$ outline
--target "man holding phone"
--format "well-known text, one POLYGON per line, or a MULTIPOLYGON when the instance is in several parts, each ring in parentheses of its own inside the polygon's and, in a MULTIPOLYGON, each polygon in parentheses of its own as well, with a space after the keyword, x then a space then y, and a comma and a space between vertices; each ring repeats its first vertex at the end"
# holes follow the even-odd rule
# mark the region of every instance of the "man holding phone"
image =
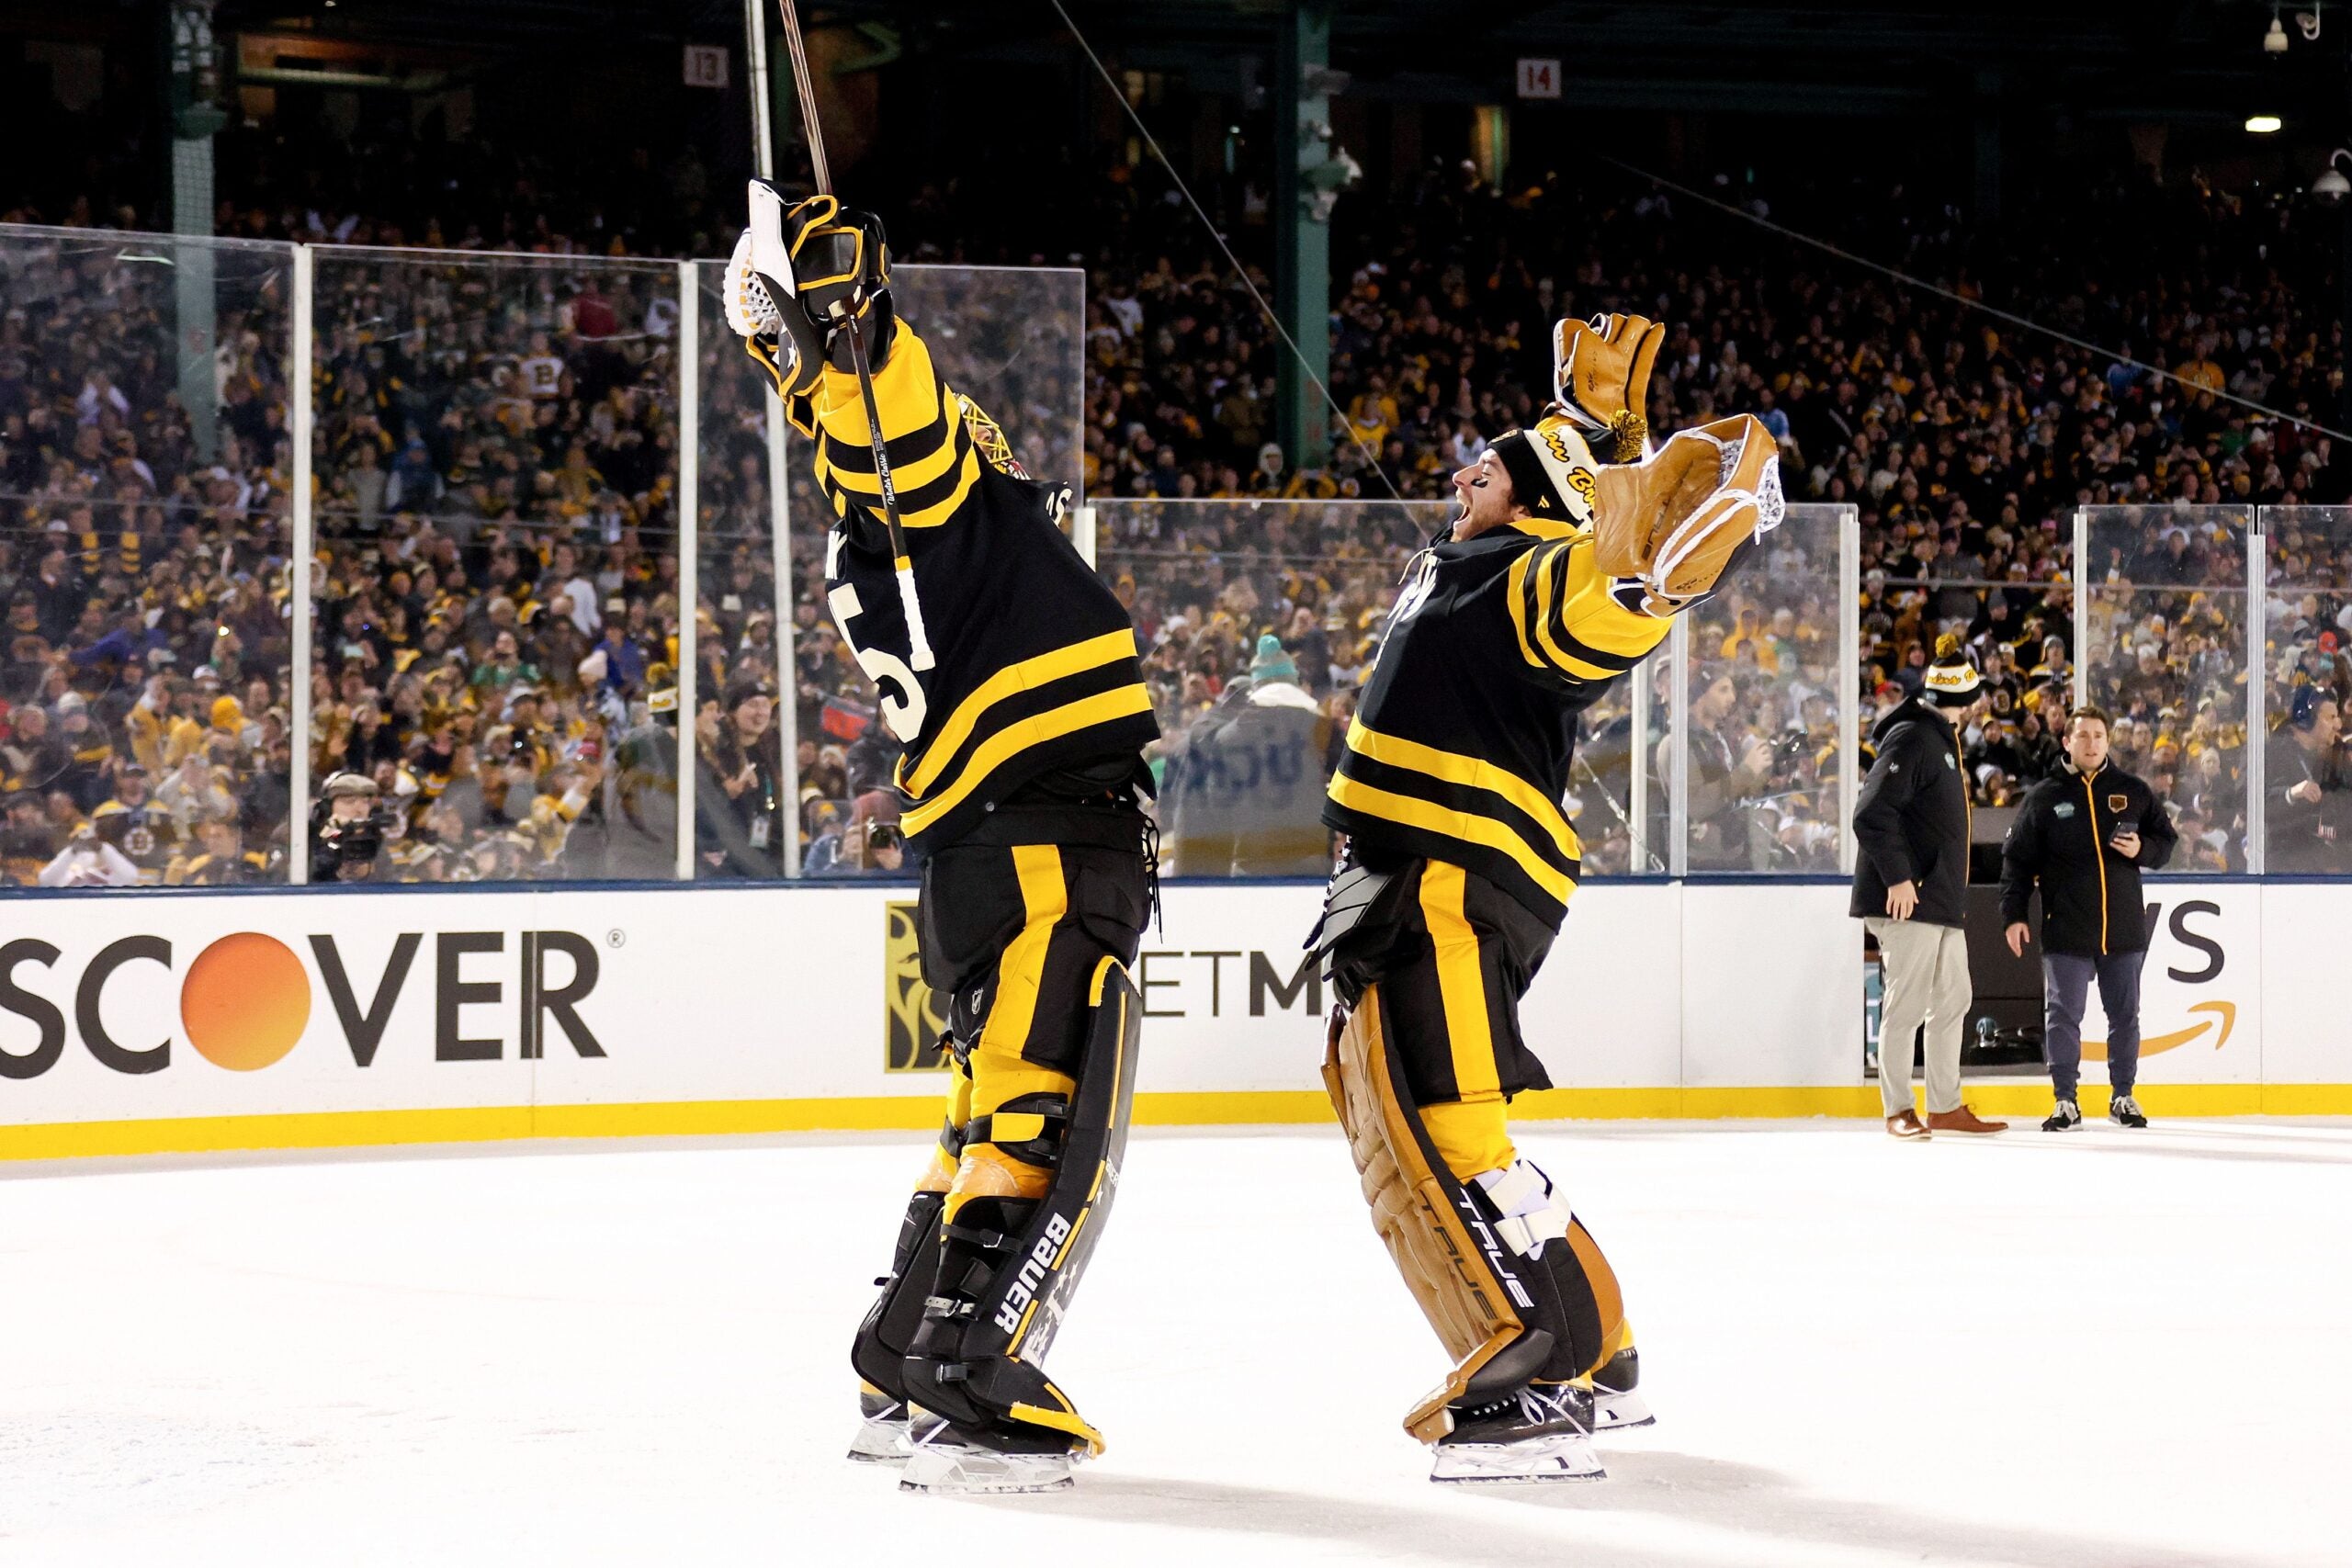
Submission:
POLYGON ((2111 1119, 2129 1128, 2148 1124, 2134 1095, 2139 1048, 2139 987, 2148 939, 2139 872, 2165 864, 2177 838, 2165 807, 2144 782, 2109 763, 2108 716, 2096 706, 2075 707, 2064 731, 2065 761, 2027 795, 2003 849, 2002 906, 2006 937, 2011 954, 2021 956, 2031 936, 2027 919, 2029 900, 2038 882, 2043 899, 2042 936, 2045 1009, 2044 1051, 2057 1101, 2044 1131, 2071 1131, 2084 1120, 2077 1102, 2082 1023, 2089 987, 2095 978, 2108 1020, 2111 1119))

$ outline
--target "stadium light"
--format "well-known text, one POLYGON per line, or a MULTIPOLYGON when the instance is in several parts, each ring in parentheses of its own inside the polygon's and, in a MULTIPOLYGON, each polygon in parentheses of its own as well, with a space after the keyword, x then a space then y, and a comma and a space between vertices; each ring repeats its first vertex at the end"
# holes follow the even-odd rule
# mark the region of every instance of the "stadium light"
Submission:
POLYGON ((2245 120, 2244 128, 2247 132, 2256 134, 2270 134, 2278 131, 2282 126, 2282 120, 2276 115, 2258 114, 2248 117, 2245 120))
POLYGON ((2352 152, 2340 148, 2331 151, 2327 165, 2312 179, 2308 191, 2315 200, 2331 207, 2342 203, 2347 195, 2352 195, 2352 182, 2335 166, 2338 159, 2352 159, 2352 152))

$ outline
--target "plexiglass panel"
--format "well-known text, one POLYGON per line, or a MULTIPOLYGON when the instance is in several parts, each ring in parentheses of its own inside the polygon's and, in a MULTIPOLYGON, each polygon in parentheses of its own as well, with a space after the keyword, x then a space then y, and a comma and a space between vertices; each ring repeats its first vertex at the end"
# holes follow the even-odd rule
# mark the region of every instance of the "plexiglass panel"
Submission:
POLYGON ((321 247, 313 266, 315 534, 321 568, 313 635, 312 780, 322 795, 337 773, 364 775, 378 786, 372 807, 325 805, 311 863, 314 880, 493 881, 672 874, 674 854, 657 865, 613 831, 615 752, 635 724, 652 665, 670 660, 677 626, 677 269, 662 263, 321 247))
POLYGON ((291 465, 286 403, 294 252, 283 245, 0 225, 0 598, 9 617, 0 665, 0 881, 31 886, 206 886, 286 880, 290 764, 287 558, 291 465))
POLYGON ((2168 871, 2216 873, 2245 870, 2247 808, 2246 552, 2251 510, 2233 507, 2109 506, 2083 509, 2084 646, 2076 650, 2087 701, 2111 715, 2110 741, 2115 763, 2146 779, 2175 808, 2183 843, 2168 871))
POLYGON ((2263 816, 2268 873, 2352 874, 2352 766, 2344 739, 2344 709, 2352 694, 2352 508, 2339 507, 2263 508, 2261 525, 2267 538, 2265 688, 2267 711, 2263 816))
POLYGON ((1689 612, 1687 864, 1694 872, 1775 874, 1836 873, 1842 827, 1838 783, 1838 704, 1851 699, 1839 680, 1839 507, 1792 504, 1781 525, 1758 542, 1755 553, 1714 596, 1689 612))

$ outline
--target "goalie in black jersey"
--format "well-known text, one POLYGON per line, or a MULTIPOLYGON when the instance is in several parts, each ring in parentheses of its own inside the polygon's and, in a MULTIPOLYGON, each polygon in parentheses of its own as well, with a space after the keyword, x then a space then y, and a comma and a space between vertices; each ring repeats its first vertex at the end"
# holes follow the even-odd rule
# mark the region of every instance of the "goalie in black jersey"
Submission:
POLYGON ((1596 1426, 1645 1424, 1622 1295, 1600 1249, 1544 1173, 1518 1155, 1505 1122, 1510 1098, 1550 1082, 1519 1031, 1518 1004, 1558 934, 1579 870, 1578 839, 1563 810, 1579 714, 1664 638, 1672 616, 1707 596, 1783 513, 1773 439, 1758 421, 1743 415, 1679 434, 1651 454, 1642 412, 1661 329, 1639 317, 1611 316, 1556 329, 1555 400, 1533 430, 1510 432, 1454 478, 1462 513, 1408 568, 1329 794, 1324 820, 1348 836, 1316 939, 1338 993, 1324 1072, 1382 1236, 1454 1362, 1444 1382, 1408 1413, 1407 1430, 1435 1447, 1435 1481, 1520 1481, 1599 1477, 1589 1436, 1596 1426))
POLYGON ((1150 783, 1139 751, 1158 735, 1129 616, 1059 530, 1068 488, 1029 479, 986 413, 940 379, 922 338, 895 315, 881 225, 821 196, 787 209, 770 186, 752 183, 752 221, 731 262, 725 301, 729 322, 775 381, 792 425, 812 440, 816 478, 836 517, 826 543, 826 597, 838 629, 880 692, 881 717, 907 748, 897 773, 907 844, 922 864, 919 924, 924 980, 948 997, 952 1087, 940 1143, 909 1204, 890 1272, 853 1345, 865 1416, 851 1457, 905 1463, 902 1485, 920 1490, 1027 1491, 1069 1484, 1073 1461, 1101 1450, 1101 1438, 1040 1369, 1115 1195, 1133 1089, 1140 1010, 1128 975, 1151 899, 1142 805, 1150 783), (888 464, 878 465, 851 342, 853 322, 865 348, 888 464), (897 502, 905 555, 893 550, 883 502, 886 472, 897 502))

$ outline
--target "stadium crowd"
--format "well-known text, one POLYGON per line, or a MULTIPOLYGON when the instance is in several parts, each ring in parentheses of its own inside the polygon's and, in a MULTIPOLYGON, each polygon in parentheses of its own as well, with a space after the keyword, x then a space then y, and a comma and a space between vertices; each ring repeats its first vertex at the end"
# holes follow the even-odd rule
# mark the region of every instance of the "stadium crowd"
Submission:
MULTIPOLYGON (((1939 632, 1969 642, 1996 694, 1966 754, 1979 800, 2006 804, 2050 765, 2073 666, 2072 514, 2094 505, 2091 689, 2115 710, 2118 756, 2176 800, 2195 864, 2242 866, 2248 747, 2243 659, 2245 508, 2345 501, 2352 461, 2290 422, 2250 415, 2222 390, 2305 415, 2335 406, 2335 347, 2282 243, 2300 218, 2196 187, 2103 193, 2089 221, 2034 226, 2047 251, 1992 266, 1948 209, 1880 199, 1858 248, 1952 287, 1910 289, 1818 258, 1685 196, 1550 182, 1507 193, 1435 166, 1412 192, 1338 209, 1329 459, 1296 464, 1273 437, 1278 345, 1238 281, 1201 257, 1197 229, 1136 174, 1095 219, 1085 304, 1083 453, 1042 449, 1101 505, 1101 564, 1136 615, 1162 723, 1163 816, 1241 791, 1287 822, 1310 810, 1403 562, 1445 515, 1446 477, 1547 395, 1550 321, 1614 308, 1671 323, 1652 388, 1654 429, 1753 408, 1781 440, 1792 500, 1852 503, 1862 517, 1863 726, 1910 692, 1939 632), (1963 299, 1992 288, 2016 308, 2169 370, 2170 377, 1986 322, 1963 299), (1281 757, 1237 774, 1229 747, 1264 729, 1281 757)), ((698 216, 534 209, 518 197, 500 221, 465 220, 452 249, 538 251, 536 260, 322 254, 318 269, 312 775, 368 774, 390 825, 377 874, 416 879, 666 874, 673 814, 679 604, 675 270, 628 257, 662 243, 714 246, 698 216)), ((289 840, 288 507, 284 253, 219 252, 211 419, 183 405, 171 270, 90 231, 0 249, 0 592, 11 621, 0 728, 1 852, 15 881, 198 882, 280 877, 289 840)), ((702 416, 696 849, 706 875, 773 875, 792 832, 812 874, 898 870, 888 739, 857 666, 824 620, 813 529, 794 561, 796 766, 784 767, 761 400, 705 299, 702 416)), ((1693 626, 1695 864, 1815 870, 1835 860, 1835 543, 1790 532, 1693 626)), ((2274 544, 2268 688, 2274 747, 2321 730, 2352 691, 2348 530, 2318 518, 2274 544)), ((1639 745, 1623 696, 1589 716, 1588 862, 1599 870, 1663 864, 1664 727, 1671 694, 1658 688, 1639 745), (1624 813, 1634 765, 1651 770, 1650 825, 1624 813)), ((224 234, 441 245, 452 232, 412 190, 366 219, 270 201, 223 209, 224 234)), ((1215 822, 1170 835, 1176 871, 1269 867, 1215 822)), ((956 213, 916 201, 898 230, 906 256, 989 259, 943 239, 956 213)), ((1057 417, 1046 391, 1023 387, 998 414, 1031 454, 1057 417)), ((2346 780, 2333 732, 2312 763, 2324 844, 2346 780)), ((1302 868, 1324 851, 1291 842, 1271 859, 1302 868)))

